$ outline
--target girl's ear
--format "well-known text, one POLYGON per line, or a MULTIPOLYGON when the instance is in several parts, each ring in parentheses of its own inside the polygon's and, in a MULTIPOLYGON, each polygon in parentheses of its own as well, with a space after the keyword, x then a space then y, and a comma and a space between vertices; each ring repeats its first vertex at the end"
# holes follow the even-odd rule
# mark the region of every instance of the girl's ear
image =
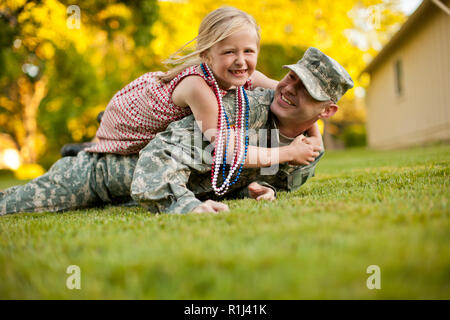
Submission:
POLYGON ((208 52, 208 50, 201 52, 200 55, 199 55, 202 61, 208 64, 210 64, 210 60, 208 52))

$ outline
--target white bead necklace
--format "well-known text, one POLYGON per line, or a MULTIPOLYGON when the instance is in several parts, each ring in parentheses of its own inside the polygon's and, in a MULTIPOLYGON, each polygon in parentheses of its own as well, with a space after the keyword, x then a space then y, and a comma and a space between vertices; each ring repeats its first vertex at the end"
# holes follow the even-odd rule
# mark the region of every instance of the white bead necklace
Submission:
POLYGON ((218 130, 215 141, 215 146, 212 167, 211 177, 213 189, 216 195, 220 196, 224 194, 228 191, 229 186, 235 183, 239 177, 246 156, 248 139, 246 137, 248 125, 248 101, 245 95, 245 102, 242 96, 246 94, 242 87, 236 88, 236 93, 235 112, 236 118, 235 125, 236 129, 233 130, 230 126, 223 103, 219 87, 208 65, 204 63, 201 67, 205 75, 213 84, 213 90, 217 98, 219 111, 218 122, 218 130), (231 165, 227 177, 225 177, 225 169, 229 137, 232 129, 235 134, 235 142, 231 165), (224 180, 221 186, 217 186, 217 182, 220 170, 221 162, 223 167, 223 176, 224 180), (233 175, 239 167, 240 168, 236 178, 233 182, 230 181, 233 175))

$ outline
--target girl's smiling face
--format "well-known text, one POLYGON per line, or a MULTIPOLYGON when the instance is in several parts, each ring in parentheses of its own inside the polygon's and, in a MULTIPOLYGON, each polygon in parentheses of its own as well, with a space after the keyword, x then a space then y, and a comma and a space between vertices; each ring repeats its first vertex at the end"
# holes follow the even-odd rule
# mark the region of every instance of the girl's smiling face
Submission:
POLYGON ((254 72, 256 67, 259 48, 258 43, 258 37, 255 29, 250 28, 246 28, 236 32, 213 46, 203 55, 203 60, 208 64, 212 71, 220 88, 226 90, 239 86, 243 86, 247 80, 254 72))

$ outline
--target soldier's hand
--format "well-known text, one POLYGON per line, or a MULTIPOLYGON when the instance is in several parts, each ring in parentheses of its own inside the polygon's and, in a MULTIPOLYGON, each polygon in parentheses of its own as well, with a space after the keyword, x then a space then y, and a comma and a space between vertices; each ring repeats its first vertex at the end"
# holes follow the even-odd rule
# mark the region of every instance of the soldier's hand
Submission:
POLYGON ((258 200, 256 201, 263 200, 267 200, 272 201, 276 199, 275 197, 275 193, 273 189, 259 184, 256 182, 252 182, 248 187, 249 194, 251 198, 258 200))
POLYGON ((204 202, 195 208, 194 208, 192 212, 197 213, 217 213, 221 211, 229 211, 229 208, 226 204, 218 202, 211 200, 207 200, 204 202))

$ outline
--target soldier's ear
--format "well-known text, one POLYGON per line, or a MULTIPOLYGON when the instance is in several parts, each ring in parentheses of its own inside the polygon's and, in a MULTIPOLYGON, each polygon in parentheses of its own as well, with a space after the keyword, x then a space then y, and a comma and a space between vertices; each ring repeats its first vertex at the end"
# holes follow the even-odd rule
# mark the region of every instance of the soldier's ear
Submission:
POLYGON ((333 103, 332 103, 325 107, 319 115, 319 118, 322 119, 326 119, 331 117, 338 111, 339 107, 339 106, 333 103))

